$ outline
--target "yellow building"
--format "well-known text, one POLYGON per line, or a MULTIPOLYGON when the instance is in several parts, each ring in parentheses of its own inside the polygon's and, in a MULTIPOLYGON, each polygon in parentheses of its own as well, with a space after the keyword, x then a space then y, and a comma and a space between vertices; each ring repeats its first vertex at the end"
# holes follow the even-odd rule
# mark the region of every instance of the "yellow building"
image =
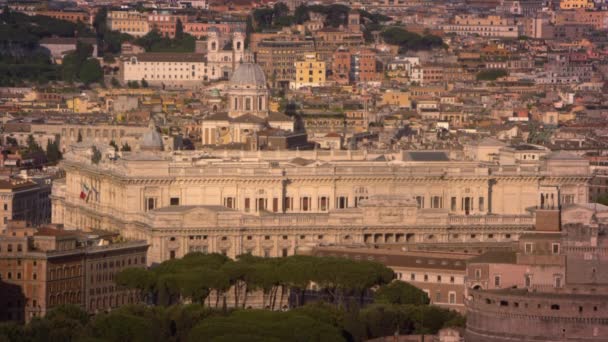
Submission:
POLYGON ((100 108, 96 102, 89 101, 86 97, 81 97, 77 96, 66 100, 66 107, 75 113, 81 114, 84 113, 99 112, 100 108))
POLYGON ((560 3, 560 8, 568 10, 568 9, 589 8, 593 8, 594 6, 593 2, 588 0, 562 0, 560 3))
POLYGON ((326 81, 326 63, 318 58, 318 56, 314 54, 305 55, 304 60, 295 62, 296 74, 295 81, 292 82, 292 89, 298 89, 304 87, 316 87, 323 86, 326 81))
POLYGON ((146 35, 150 31, 150 27, 146 13, 140 13, 136 11, 109 11, 107 17, 107 25, 110 30, 117 31, 135 36, 141 36, 146 35))
POLYGON ((380 105, 384 105, 395 106, 402 108, 411 108, 410 92, 402 91, 388 91, 383 93, 381 100, 380 105))

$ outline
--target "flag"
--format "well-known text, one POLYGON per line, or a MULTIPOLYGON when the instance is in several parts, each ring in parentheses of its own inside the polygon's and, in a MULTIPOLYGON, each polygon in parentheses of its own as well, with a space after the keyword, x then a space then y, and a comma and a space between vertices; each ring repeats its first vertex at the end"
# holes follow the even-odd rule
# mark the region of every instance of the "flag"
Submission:
POLYGON ((87 200, 89 195, 90 191, 86 184, 82 183, 81 184, 81 188, 80 199, 87 200))
MULTIPOLYGON (((97 201, 99 200, 99 193, 97 189, 93 186, 92 185, 91 189, 94 194, 95 198, 94 200, 97 201)), ((88 197, 87 200, 88 202, 88 197)))

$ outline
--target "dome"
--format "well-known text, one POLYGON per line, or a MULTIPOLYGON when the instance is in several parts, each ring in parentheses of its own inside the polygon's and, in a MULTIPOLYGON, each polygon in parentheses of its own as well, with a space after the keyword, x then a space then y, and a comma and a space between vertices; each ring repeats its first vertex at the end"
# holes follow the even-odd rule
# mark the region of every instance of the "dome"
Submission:
POLYGON ((230 82, 230 87, 241 86, 251 86, 257 88, 266 88, 266 78, 264 73, 260 66, 254 63, 241 63, 231 77, 230 82))
POLYGON ((151 119, 149 126, 148 125, 149 130, 143 134, 142 141, 140 145, 140 150, 157 151, 163 151, 163 144, 162 137, 158 131, 157 133, 156 127, 151 119))

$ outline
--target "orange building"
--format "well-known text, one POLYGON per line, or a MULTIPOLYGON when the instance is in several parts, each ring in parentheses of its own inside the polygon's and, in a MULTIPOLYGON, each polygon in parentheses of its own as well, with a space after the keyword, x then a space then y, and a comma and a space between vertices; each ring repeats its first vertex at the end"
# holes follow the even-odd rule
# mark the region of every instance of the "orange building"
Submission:
POLYGON ((148 16, 148 22, 150 29, 155 28, 159 31, 162 36, 173 38, 175 37, 176 29, 178 20, 180 20, 185 33, 185 24, 188 19, 186 15, 177 15, 165 13, 150 13, 148 16))
POLYGON ((132 304, 139 300, 136 291, 116 287, 113 279, 115 274, 126 267, 146 267, 146 255, 148 246, 146 241, 112 242, 117 234, 100 235, 100 233, 62 230, 61 226, 56 225, 34 228, 21 221, 14 221, 4 234, 0 234, 0 320, 29 321, 33 318, 43 316, 53 307, 64 304, 72 304, 80 306, 91 313, 107 310, 126 304, 132 304))

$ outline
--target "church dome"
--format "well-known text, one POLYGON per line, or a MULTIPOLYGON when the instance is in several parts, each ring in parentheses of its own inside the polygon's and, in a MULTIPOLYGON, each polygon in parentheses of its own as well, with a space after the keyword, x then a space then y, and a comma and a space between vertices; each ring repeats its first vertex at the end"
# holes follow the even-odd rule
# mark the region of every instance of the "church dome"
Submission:
POLYGON ((156 128, 152 120, 150 123, 148 127, 150 129, 145 133, 143 134, 142 141, 140 145, 140 150, 155 151, 163 151, 163 144, 162 137, 159 132, 157 132, 156 128))
POLYGON ((249 86, 253 88, 266 88, 266 78, 264 73, 260 66, 254 63, 241 63, 231 77, 230 82, 230 87, 238 87, 249 86))

